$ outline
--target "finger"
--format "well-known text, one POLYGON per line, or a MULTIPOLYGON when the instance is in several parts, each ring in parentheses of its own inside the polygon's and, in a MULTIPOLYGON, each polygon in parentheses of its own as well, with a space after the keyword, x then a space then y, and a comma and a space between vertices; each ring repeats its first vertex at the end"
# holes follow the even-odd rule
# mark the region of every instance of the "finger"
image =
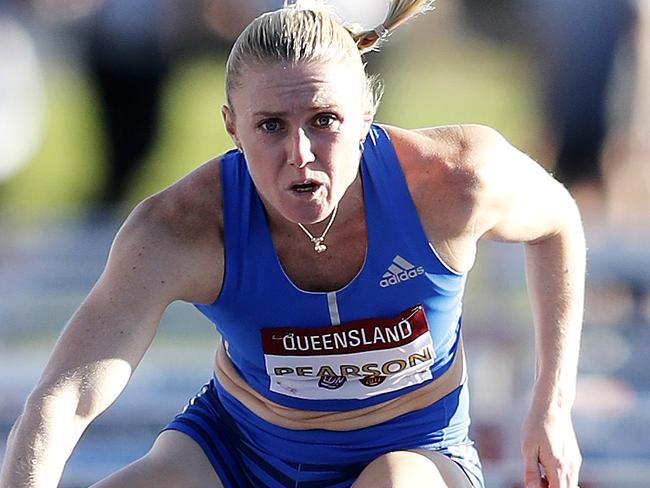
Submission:
POLYGON ((579 481, 579 468, 572 465, 568 469, 564 474, 563 478, 565 485, 560 485, 560 487, 565 487, 570 488, 579 487, 578 483, 579 481))
POLYGON ((581 460, 575 461, 565 456, 565 457, 559 459, 541 460, 543 473, 548 478, 549 484, 549 488, 574 488, 578 485, 580 465, 581 460))
POLYGON ((582 462, 582 458, 580 452, 576 448, 576 453, 573 457, 569 468, 568 477, 568 486, 571 488, 578 487, 580 470, 582 462))
POLYGON ((570 484, 570 479, 569 472, 562 460, 554 458, 549 459, 541 459, 540 461, 542 465, 543 475, 547 478, 549 488, 573 488, 574 485, 570 484))
POLYGON ((540 488, 543 486, 537 452, 533 450, 527 453, 524 457, 524 482, 525 488, 540 488))
POLYGON ((561 473, 560 466, 555 462, 551 464, 550 462, 543 460, 545 461, 541 461, 545 481, 548 488, 567 488, 563 482, 566 478, 561 473))

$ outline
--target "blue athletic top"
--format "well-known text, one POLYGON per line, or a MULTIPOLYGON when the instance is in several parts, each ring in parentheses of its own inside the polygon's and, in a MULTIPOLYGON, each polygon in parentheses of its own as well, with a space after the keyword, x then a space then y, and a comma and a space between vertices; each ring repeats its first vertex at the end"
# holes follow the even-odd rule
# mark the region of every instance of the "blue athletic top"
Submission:
POLYGON ((249 174, 244 157, 239 151, 230 151, 222 158, 221 169, 224 222, 225 274, 221 293, 213 304, 195 306, 215 324, 226 345, 228 354, 241 377, 255 390, 272 401, 288 407, 310 410, 340 411, 360 408, 388 400, 422 386, 442 375, 451 363, 459 341, 462 298, 466 275, 453 272, 441 261, 428 241, 418 217, 392 144, 383 127, 373 125, 363 147, 361 170, 367 234, 367 252, 362 268, 353 280, 342 289, 329 292, 310 292, 299 289, 285 274, 275 252, 262 204, 249 174))

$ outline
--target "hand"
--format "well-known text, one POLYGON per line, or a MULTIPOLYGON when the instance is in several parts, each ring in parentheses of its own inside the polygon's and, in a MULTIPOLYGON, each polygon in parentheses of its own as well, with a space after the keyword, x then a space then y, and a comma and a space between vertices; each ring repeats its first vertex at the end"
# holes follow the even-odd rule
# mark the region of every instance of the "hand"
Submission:
POLYGON ((551 408, 541 409, 531 408, 523 425, 521 449, 524 461, 524 483, 526 488, 577 488, 579 471, 582 460, 569 411, 555 411, 551 408))

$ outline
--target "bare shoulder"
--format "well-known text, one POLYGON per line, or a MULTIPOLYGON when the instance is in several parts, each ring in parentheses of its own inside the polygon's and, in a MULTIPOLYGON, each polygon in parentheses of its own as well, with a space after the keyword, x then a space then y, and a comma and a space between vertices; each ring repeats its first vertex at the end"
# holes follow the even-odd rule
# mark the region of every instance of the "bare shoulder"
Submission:
POLYGON ((219 157, 202 165, 169 187, 141 202, 129 216, 115 238, 106 270, 128 268, 157 276, 166 284, 167 292, 171 294, 170 299, 180 299, 197 302, 211 302, 218 293, 223 269, 223 230, 220 192, 219 157))
POLYGON ((390 133, 410 190, 422 221, 432 241, 456 249, 463 247, 450 244, 461 242, 470 243, 482 237, 513 242, 533 242, 559 231, 577 219, 567 220, 567 216, 576 213, 575 203, 566 189, 541 166, 526 154, 508 142, 498 131, 482 125, 460 125, 412 130, 389 128, 390 133), (445 212, 435 212, 444 204, 445 212))
POLYGON ((403 170, 408 187, 429 240, 446 263, 456 271, 467 271, 474 262, 476 242, 481 234, 478 223, 485 208, 491 206, 489 194, 496 193, 495 183, 500 181, 495 175, 494 164, 507 158, 508 151, 514 150, 497 130, 481 125, 452 125, 418 129, 404 129, 390 126, 386 127, 403 170))
POLYGON ((187 240, 189 242, 202 237, 210 230, 215 231, 219 228, 222 220, 221 213, 221 206, 219 168, 219 157, 205 163, 170 186, 146 199, 137 206, 127 220, 125 227, 129 229, 139 228, 147 232, 158 232, 177 243, 187 240))
MULTIPOLYGON (((412 196, 416 201, 422 196, 439 195, 439 199, 444 200, 446 207, 451 210, 456 209, 463 213, 467 213, 481 192, 485 167, 491 157, 489 153, 497 151, 499 146, 504 140, 497 131, 485 126, 477 125, 454 125, 411 130, 394 127, 386 127, 405 175, 412 196)), ((463 220, 460 215, 453 215, 454 220, 461 225, 463 220)))
POLYGON ((475 124, 455 125, 415 129, 404 129, 390 126, 386 127, 405 172, 416 172, 420 177, 428 175, 445 179, 446 183, 457 183, 463 188, 473 188, 481 172, 497 152, 503 151, 508 145, 504 137, 496 130, 487 126, 475 124))

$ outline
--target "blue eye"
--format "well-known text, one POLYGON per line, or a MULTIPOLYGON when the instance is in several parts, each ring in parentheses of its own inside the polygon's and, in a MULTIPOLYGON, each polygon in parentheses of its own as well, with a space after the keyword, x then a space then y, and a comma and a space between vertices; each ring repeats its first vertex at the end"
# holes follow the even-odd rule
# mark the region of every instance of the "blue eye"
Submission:
POLYGON ((263 129, 265 131, 271 133, 271 132, 275 132, 281 129, 281 125, 279 120, 275 119, 268 119, 270 120, 266 120, 259 124, 259 127, 263 129))
POLYGON ((319 128, 327 128, 331 126, 336 121, 336 117, 334 115, 330 114, 319 114, 315 119, 315 125, 319 128))

